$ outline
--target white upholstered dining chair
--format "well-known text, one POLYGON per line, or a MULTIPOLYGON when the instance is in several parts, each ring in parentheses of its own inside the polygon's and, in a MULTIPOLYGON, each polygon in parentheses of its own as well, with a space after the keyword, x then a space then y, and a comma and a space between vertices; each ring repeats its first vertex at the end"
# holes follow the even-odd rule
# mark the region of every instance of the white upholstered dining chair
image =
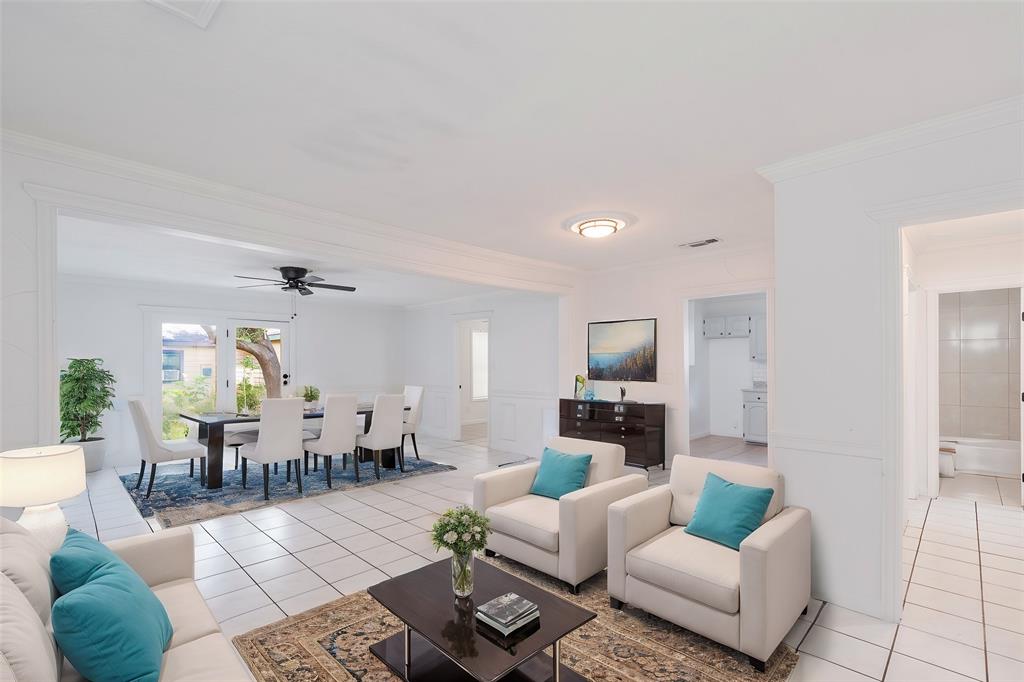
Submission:
POLYGON ((140 487, 147 462, 151 465, 150 478, 145 497, 149 498, 153 488, 157 464, 178 460, 190 459, 190 476, 194 474, 194 459, 200 459, 200 482, 205 486, 206 476, 206 449, 196 442, 188 440, 174 441, 167 441, 157 438, 142 400, 129 400, 129 409, 139 441, 141 456, 141 466, 135 489, 140 487))
POLYGON ((359 478, 359 450, 373 452, 375 476, 379 479, 381 455, 382 450, 396 450, 400 470, 404 472, 404 463, 401 451, 402 430, 405 399, 403 394, 381 394, 376 396, 369 430, 364 434, 358 435, 356 440, 357 452, 353 459, 357 482, 359 478))
POLYGON ((415 386, 407 385, 404 389, 404 395, 405 405, 410 409, 405 413, 402 430, 401 447, 403 461, 404 459, 404 448, 405 438, 407 435, 411 436, 416 459, 419 459, 418 448, 416 441, 416 432, 420 421, 423 395, 425 389, 421 386, 415 386))
POLYGON ((244 489, 247 484, 247 464, 250 459, 263 465, 264 499, 269 499, 270 464, 288 462, 289 476, 293 467, 299 494, 302 493, 302 485, 300 463, 303 456, 303 412, 304 400, 300 398, 263 399, 259 424, 259 432, 256 442, 242 445, 240 449, 242 470, 242 485, 244 489))
POLYGON ((331 395, 326 397, 321 432, 318 438, 304 440, 303 445, 306 455, 324 456, 324 470, 328 488, 332 488, 332 474, 333 456, 340 454, 343 458, 343 468, 345 468, 347 456, 355 452, 357 434, 362 431, 361 424, 357 419, 357 397, 353 395, 331 395))

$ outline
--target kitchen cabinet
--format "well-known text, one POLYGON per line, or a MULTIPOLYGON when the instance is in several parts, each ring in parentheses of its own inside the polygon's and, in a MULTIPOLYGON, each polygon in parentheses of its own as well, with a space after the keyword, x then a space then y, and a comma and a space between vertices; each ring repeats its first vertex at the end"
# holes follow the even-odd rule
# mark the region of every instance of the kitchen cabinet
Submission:
POLYGON ((703 335, 707 338, 741 338, 748 337, 751 331, 750 326, 751 318, 746 315, 735 315, 706 318, 703 322, 703 335))
POLYGON ((766 319, 764 315, 750 317, 750 338, 749 336, 751 360, 764 362, 767 361, 767 336, 766 319))
POLYGON ((743 390, 743 402, 743 437, 746 442, 767 444, 768 438, 767 392, 756 390, 743 390))

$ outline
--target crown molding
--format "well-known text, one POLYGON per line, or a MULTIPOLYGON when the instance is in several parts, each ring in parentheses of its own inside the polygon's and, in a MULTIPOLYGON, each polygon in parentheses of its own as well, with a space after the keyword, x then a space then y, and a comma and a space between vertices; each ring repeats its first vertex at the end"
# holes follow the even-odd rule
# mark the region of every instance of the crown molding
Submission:
POLYGON ((993 128, 1024 121, 1024 94, 997 101, 964 111, 935 118, 771 164, 758 168, 756 172, 772 183, 776 183, 842 166, 867 160, 993 128))
POLYGON ((179 0, 146 0, 151 4, 172 14, 200 28, 205 30, 212 19, 220 4, 221 0, 202 0, 198 2, 183 2, 179 0))
POLYGON ((520 256, 430 235, 406 228, 382 223, 213 181, 11 130, 3 129, 0 141, 3 151, 141 183, 169 189, 204 198, 313 223, 348 232, 401 243, 409 247, 416 246, 479 262, 495 263, 508 267, 548 271, 561 280, 582 272, 577 268, 559 263, 520 256))

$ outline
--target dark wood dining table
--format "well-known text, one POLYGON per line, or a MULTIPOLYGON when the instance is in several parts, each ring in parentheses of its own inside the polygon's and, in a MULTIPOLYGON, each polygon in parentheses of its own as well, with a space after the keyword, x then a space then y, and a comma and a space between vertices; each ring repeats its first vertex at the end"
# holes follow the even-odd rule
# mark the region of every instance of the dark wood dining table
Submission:
MULTIPOLYGON (((185 420, 197 423, 199 427, 198 442, 205 444, 207 449, 207 478, 206 487, 210 489, 218 489, 223 487, 223 458, 225 426, 230 424, 259 423, 260 414, 244 414, 232 412, 179 412, 179 417, 185 420)), ((372 421, 373 403, 357 405, 357 414, 365 417, 364 432, 368 432, 372 421)), ((314 419, 323 418, 324 414, 322 409, 311 411, 304 411, 303 419, 314 419)), ((389 457, 382 457, 380 464, 388 469, 396 466, 394 454, 389 457)), ((411 409, 406 405, 405 410, 411 409)))

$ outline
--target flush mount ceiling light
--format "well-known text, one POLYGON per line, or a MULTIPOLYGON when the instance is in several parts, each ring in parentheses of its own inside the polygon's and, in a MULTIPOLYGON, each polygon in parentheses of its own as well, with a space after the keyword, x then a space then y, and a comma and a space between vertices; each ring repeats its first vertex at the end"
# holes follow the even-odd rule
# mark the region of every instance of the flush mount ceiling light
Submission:
POLYGON ((602 213, 583 216, 577 216, 567 221, 566 226, 573 233, 586 238, 597 239, 610 236, 622 230, 629 224, 634 221, 623 215, 602 213))

